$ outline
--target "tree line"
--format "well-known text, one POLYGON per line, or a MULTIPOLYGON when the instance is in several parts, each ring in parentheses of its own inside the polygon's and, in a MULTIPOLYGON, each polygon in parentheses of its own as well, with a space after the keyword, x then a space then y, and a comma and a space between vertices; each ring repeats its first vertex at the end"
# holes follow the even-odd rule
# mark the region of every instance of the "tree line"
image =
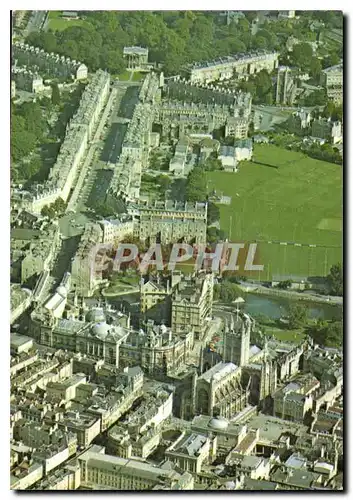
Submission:
POLYGON ((123 46, 139 45, 149 48, 149 58, 151 62, 162 63, 166 74, 177 74, 185 63, 207 60, 236 53, 259 49, 283 51, 283 42, 292 34, 302 40, 317 36, 309 30, 310 20, 304 16, 303 20, 289 20, 265 22, 255 33, 252 28, 253 13, 249 12, 241 19, 227 24, 224 17, 219 12, 171 11, 82 11, 81 16, 86 22, 80 26, 70 26, 63 31, 32 33, 27 37, 27 42, 40 47, 49 52, 55 52, 85 63, 91 71, 102 67, 114 74, 121 72, 125 69, 125 62, 123 58, 123 46))

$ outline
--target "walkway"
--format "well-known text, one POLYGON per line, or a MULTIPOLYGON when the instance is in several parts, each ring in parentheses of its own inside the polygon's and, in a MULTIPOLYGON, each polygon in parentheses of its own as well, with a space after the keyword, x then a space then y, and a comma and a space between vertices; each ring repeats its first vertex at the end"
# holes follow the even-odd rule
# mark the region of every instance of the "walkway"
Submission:
POLYGON ((87 155, 81 167, 79 176, 76 183, 73 193, 68 204, 66 212, 74 211, 77 205, 79 196, 83 187, 84 182, 89 172, 88 168, 92 161, 95 152, 98 146, 98 142, 103 130, 103 128, 106 122, 116 96, 117 91, 116 88, 113 88, 96 130, 96 132, 92 140, 91 140, 87 155))

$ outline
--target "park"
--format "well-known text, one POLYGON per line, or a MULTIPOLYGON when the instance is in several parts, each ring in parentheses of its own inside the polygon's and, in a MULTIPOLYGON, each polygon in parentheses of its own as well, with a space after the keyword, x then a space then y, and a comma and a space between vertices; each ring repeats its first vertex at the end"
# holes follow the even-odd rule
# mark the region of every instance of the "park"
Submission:
POLYGON ((271 145, 255 145, 253 160, 241 163, 238 174, 219 171, 207 172, 208 191, 214 191, 225 196, 230 196, 232 200, 230 205, 219 205, 221 218, 220 224, 230 241, 258 241, 259 258, 264 266, 264 270, 255 274, 253 278, 271 280, 272 275, 325 276, 333 264, 342 261, 342 166, 310 158, 299 152, 290 151, 271 145))

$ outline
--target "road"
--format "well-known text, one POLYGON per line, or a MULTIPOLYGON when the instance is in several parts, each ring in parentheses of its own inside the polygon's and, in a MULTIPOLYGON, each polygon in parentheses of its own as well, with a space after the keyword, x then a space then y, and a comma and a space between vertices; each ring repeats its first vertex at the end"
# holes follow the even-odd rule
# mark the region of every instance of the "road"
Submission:
POLYGON ((32 14, 24 31, 24 37, 28 36, 31 32, 41 31, 43 27, 43 25, 46 19, 48 11, 32 11, 32 14))
POLYGON ((76 210, 78 204, 80 200, 79 199, 85 180, 87 185, 88 179, 95 175, 91 171, 92 161, 99 145, 99 140, 102 134, 104 126, 107 120, 113 104, 116 98, 117 92, 116 88, 113 87, 107 103, 100 119, 95 133, 91 142, 85 159, 81 167, 79 175, 72 195, 68 204, 67 211, 68 212, 76 210))

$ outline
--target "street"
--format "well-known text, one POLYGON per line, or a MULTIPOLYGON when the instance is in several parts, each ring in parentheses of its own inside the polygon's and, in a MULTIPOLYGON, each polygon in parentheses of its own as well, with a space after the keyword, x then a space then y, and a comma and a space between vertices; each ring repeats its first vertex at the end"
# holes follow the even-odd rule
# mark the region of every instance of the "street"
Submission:
POLYGON ((43 27, 43 25, 46 19, 48 11, 32 11, 32 14, 24 31, 24 37, 28 36, 31 32, 41 31, 43 27))

